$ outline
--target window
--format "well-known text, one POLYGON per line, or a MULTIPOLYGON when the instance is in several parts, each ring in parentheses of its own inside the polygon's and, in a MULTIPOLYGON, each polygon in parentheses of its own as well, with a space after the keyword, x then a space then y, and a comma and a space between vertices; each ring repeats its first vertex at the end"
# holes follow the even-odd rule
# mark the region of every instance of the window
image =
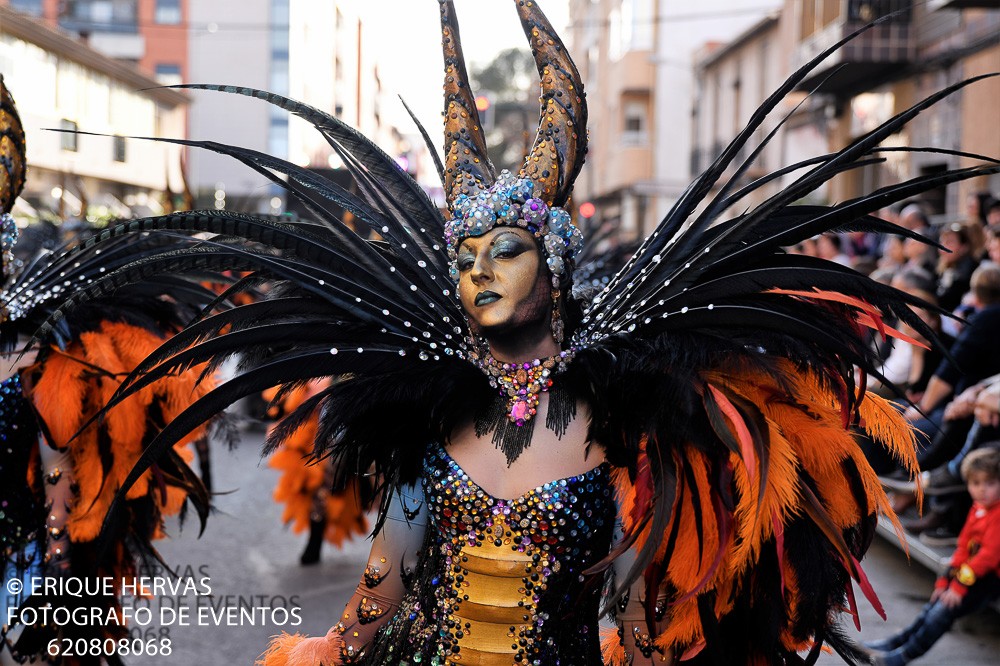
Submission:
POLYGON ((269 124, 269 134, 268 141, 270 154, 282 158, 288 157, 289 150, 288 129, 288 118, 287 117, 271 117, 269 124))
POLYGON ((852 21, 867 22, 894 12, 901 12, 893 19, 893 23, 906 23, 910 20, 911 7, 913 3, 909 0, 850 0, 848 4, 848 16, 852 21))
POLYGON ((631 101, 625 103, 623 110, 623 134, 622 139, 624 144, 634 146, 646 143, 647 139, 646 104, 639 101, 631 101))
POLYGON ((164 85, 175 85, 183 82, 180 65, 171 63, 158 63, 155 67, 155 79, 160 83, 164 85))
POLYGON ((180 24, 182 20, 182 13, 180 4, 180 0, 156 0, 154 20, 157 24, 166 24, 173 25, 180 24))
POLYGON ((137 15, 137 0, 66 0, 64 13, 60 15, 60 23, 71 29, 92 29, 97 28, 102 31, 115 32, 134 32, 138 30, 137 15))
POLYGON ((61 149, 74 152, 78 151, 78 134, 76 134, 78 127, 76 122, 65 119, 60 120, 60 129, 64 130, 61 134, 61 149))
POLYGON ((10 5, 13 8, 22 12, 37 16, 41 16, 43 11, 43 0, 11 0, 10 5))
POLYGON ((116 162, 126 162, 126 141, 124 137, 120 136, 113 136, 113 160, 116 162))

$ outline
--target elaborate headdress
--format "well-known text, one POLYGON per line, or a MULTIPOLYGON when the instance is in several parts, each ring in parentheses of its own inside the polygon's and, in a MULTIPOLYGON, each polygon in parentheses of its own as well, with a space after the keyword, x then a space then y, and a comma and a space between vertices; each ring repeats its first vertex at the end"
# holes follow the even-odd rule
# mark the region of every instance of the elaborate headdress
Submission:
POLYGON ((4 283, 11 276, 14 266, 14 256, 12 251, 18 237, 18 230, 10 212, 25 183, 26 168, 25 135, 14 101, 0 76, 0 252, 2 252, 3 278, 4 283))
POLYGON ((457 280, 456 250, 465 238, 483 235, 497 226, 513 226, 527 229, 540 241, 555 289, 559 289, 560 279, 571 271, 573 262, 583 246, 583 236, 563 207, 569 198, 573 183, 583 164, 587 145, 586 125, 587 111, 582 82, 578 71, 548 20, 533 1, 517 2, 520 20, 530 43, 541 81, 540 118, 534 144, 517 176, 505 170, 498 175, 488 157, 485 138, 466 70, 453 1, 440 0, 445 68, 445 154, 444 183, 448 206, 454 218, 445 225, 445 237, 451 261, 451 276, 457 280))

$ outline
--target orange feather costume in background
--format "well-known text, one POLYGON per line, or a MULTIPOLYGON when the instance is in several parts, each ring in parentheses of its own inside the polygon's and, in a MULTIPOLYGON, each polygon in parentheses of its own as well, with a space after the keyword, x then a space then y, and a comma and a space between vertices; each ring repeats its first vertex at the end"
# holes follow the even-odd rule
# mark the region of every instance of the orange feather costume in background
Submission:
MULTIPOLYGON (((344 488, 333 491, 331 487, 333 477, 330 460, 312 461, 317 431, 318 414, 314 414, 304 424, 283 440, 270 459, 269 466, 282 472, 272 496, 276 502, 285 504, 282 520, 296 534, 306 531, 313 520, 325 520, 324 539, 337 547, 355 536, 366 536, 370 529, 357 480, 351 477, 344 488)), ((291 391, 281 400, 281 413, 286 414, 292 413, 310 397, 327 386, 329 381, 308 383, 291 391)), ((265 399, 271 401, 277 396, 277 388, 264 393, 265 399)))
MULTIPOLYGON (((103 321, 61 349, 53 346, 40 353, 41 360, 21 372, 24 395, 35 410, 45 445, 62 454, 66 469, 43 469, 37 462, 28 468, 27 486, 34 489, 57 483, 67 473, 72 480, 67 498, 58 500, 66 505, 66 524, 39 526, 51 541, 43 564, 76 576, 106 576, 115 581, 115 596, 89 598, 85 600, 32 596, 25 601, 26 605, 48 604, 73 606, 82 602, 111 612, 120 609, 121 581, 142 573, 140 567, 155 557, 151 541, 165 537, 164 518, 182 513, 189 499, 203 516, 208 511, 208 493, 188 464, 195 457, 189 445, 206 434, 204 425, 191 432, 129 489, 124 504, 117 509, 125 515, 106 535, 108 542, 102 551, 101 532, 116 492, 153 437, 170 421, 215 385, 210 379, 200 380, 205 367, 197 366, 154 383, 131 396, 107 412, 102 419, 90 422, 111 399, 121 382, 142 359, 164 342, 164 337, 145 328, 122 322, 103 321)), ((42 655, 54 629, 26 625, 11 651, 23 657, 42 655)), ((128 628, 112 624, 106 626, 58 628, 62 637, 116 639, 124 636, 128 628)), ((66 656, 59 663, 77 663, 66 656)), ((38 461, 40 451, 36 448, 33 458, 38 461)))
MULTIPOLYGON (((792 568, 784 560, 784 528, 801 515, 820 528, 872 606, 884 617, 882 608, 858 561, 858 545, 848 541, 847 533, 858 525, 873 522, 879 514, 887 516, 901 535, 900 526, 882 488, 843 417, 836 394, 813 374, 788 363, 781 377, 741 368, 705 376, 706 405, 717 405, 732 444, 726 465, 735 482, 734 509, 720 511, 709 480, 710 458, 692 442, 678 454, 678 484, 669 529, 689 537, 701 530, 701 539, 678 538, 669 557, 664 557, 665 540, 649 569, 658 571, 663 586, 676 590, 676 598, 666 611, 656 645, 664 649, 682 649, 677 655, 690 658, 706 647, 706 637, 697 599, 707 592, 715 591, 714 614, 721 617, 731 612, 741 586, 754 586, 753 569, 765 550, 776 553, 783 595, 791 616, 780 637, 786 648, 798 652, 812 649, 810 637, 794 635, 797 607, 810 590, 801 588, 792 568), (732 405, 736 403, 757 405, 762 420, 749 424, 732 405), (767 452, 767 478, 761 478, 758 453, 767 452)), ((908 472, 917 473, 914 434, 897 409, 879 396, 865 394, 858 408, 858 421, 853 425, 885 446, 908 472)), ((614 478, 625 535, 636 534, 635 547, 641 547, 650 536, 648 524, 640 524, 653 493, 647 463, 641 463, 634 484, 625 469, 615 470, 614 478)), ((629 663, 617 636, 610 632, 602 640, 605 663, 620 666, 629 663)), ((859 622, 851 583, 847 582, 848 612, 859 622)), ((770 663, 767 655, 753 655, 761 664, 770 663)))
MULTIPOLYGON (((101 423, 92 424, 75 438, 78 432, 110 399, 125 376, 143 359, 164 342, 163 338, 148 330, 124 323, 105 322, 95 331, 85 333, 65 350, 52 349, 45 359, 26 371, 26 395, 44 424, 49 444, 59 450, 69 449, 73 463, 73 474, 80 489, 67 526, 72 542, 86 542, 96 538, 117 489, 135 463, 153 434, 211 388, 211 382, 197 382, 203 368, 194 368, 169 379, 157 382, 127 399, 108 412, 101 423), (99 438, 103 430, 108 436, 111 461, 103 460, 99 438)), ((182 485, 173 484, 149 471, 126 494, 129 500, 149 495, 162 516, 177 515, 188 494, 182 485)), ((188 463, 193 457, 189 444, 205 435, 203 427, 199 427, 175 447, 176 454, 188 463)), ((154 537, 164 537, 161 524, 154 537)))

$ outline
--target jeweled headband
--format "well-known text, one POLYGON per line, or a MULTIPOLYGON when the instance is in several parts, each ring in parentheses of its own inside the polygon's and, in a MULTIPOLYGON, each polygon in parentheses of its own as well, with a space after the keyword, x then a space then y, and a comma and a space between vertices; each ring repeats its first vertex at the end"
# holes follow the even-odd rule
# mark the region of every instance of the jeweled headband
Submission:
POLYGON ((529 178, 515 178, 509 171, 503 170, 491 187, 472 198, 465 194, 460 194, 451 206, 455 217, 445 226, 445 238, 449 250, 451 278, 458 281, 457 250, 464 238, 481 236, 497 226, 509 226, 522 228, 532 233, 541 243, 549 271, 556 277, 563 277, 567 271, 567 262, 572 262, 583 246, 583 234, 571 221, 571 215, 561 207, 551 207, 537 196, 538 185, 529 178))
POLYGON ((587 108, 581 79, 561 40, 535 2, 528 0, 514 0, 524 30, 529 40, 541 81, 541 102, 539 126, 534 143, 517 177, 506 170, 498 175, 488 157, 486 144, 474 98, 469 84, 452 0, 440 0, 445 68, 445 192, 453 218, 445 227, 445 238, 452 262, 451 275, 457 281, 456 249, 465 238, 483 235, 497 226, 511 226, 527 229, 538 239, 555 283, 572 269, 572 261, 583 247, 583 236, 564 207, 585 158, 587 108))

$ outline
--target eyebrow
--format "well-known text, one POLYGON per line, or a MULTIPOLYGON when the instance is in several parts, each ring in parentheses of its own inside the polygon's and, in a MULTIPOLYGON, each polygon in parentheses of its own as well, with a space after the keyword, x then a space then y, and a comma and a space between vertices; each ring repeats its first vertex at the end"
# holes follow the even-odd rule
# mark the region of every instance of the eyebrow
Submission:
POLYGON ((490 243, 491 246, 496 244, 498 240, 507 236, 511 236, 519 241, 523 241, 522 237, 512 231, 505 230, 504 232, 498 234, 494 237, 490 243))
MULTIPOLYGON (((525 242, 521 236, 509 230, 505 230, 501 233, 498 233, 489 243, 490 248, 498 242, 499 239, 509 236, 521 242, 525 242)), ((471 237, 463 240, 458 249, 459 253, 463 250, 474 253, 476 249, 468 247, 469 241, 477 241, 481 239, 481 237, 471 237)))

